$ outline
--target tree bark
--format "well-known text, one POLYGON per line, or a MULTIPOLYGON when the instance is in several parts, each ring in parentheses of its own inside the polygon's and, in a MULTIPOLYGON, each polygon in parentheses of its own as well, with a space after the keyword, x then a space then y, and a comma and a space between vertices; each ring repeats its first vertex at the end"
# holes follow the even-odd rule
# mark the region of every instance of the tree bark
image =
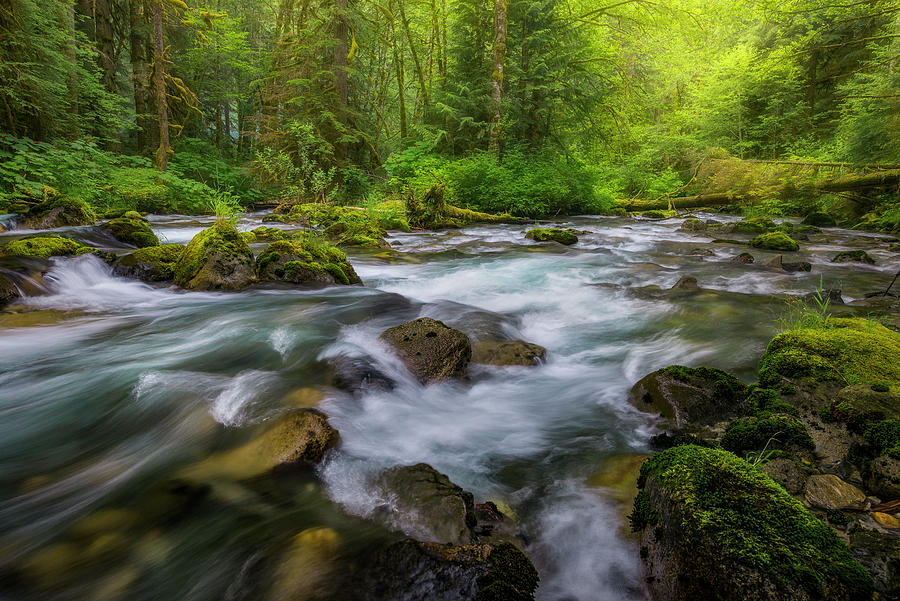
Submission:
POLYGON ((156 152, 155 163, 157 168, 161 171, 166 171, 168 162, 168 155, 170 148, 169 134, 168 111, 166 95, 164 45, 163 29, 162 0, 153 0, 154 56, 154 89, 156 98, 159 136, 159 145, 156 152))
POLYGON ((427 87, 423 69, 421 65, 415 45, 411 35, 409 24, 405 11, 404 0, 398 0, 398 5, 400 10, 401 20, 417 73, 423 106, 429 106, 429 100, 427 87))
POLYGON ((146 34, 146 23, 141 12, 142 0, 130 0, 130 55, 132 67, 132 76, 134 92, 134 102, 138 129, 137 134, 137 152, 143 154, 148 147, 147 98, 147 68, 146 49, 147 45, 146 34))
POLYGON ((502 114, 503 79, 505 60, 507 29, 507 16, 508 0, 495 0, 494 27, 493 63, 491 97, 492 105, 490 131, 489 151, 499 159, 500 153, 500 142, 502 114))

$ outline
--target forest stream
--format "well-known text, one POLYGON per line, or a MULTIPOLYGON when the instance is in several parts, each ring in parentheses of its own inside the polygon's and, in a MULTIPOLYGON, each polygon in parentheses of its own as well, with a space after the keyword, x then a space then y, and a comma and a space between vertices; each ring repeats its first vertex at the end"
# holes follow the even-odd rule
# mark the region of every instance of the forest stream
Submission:
MULTIPOLYGON (((29 311, 0 313, 0 583, 0 599, 268 599, 273 560, 296 533, 326 527, 339 540, 331 564, 351 565, 400 531, 415 536, 415 525, 396 514, 388 524, 379 519, 388 500, 371 487, 372 476, 387 467, 425 462, 482 501, 501 502, 515 511, 521 538, 542 579, 536 597, 544 601, 624 601, 645 599, 636 540, 627 533, 635 465, 646 454, 655 423, 627 402, 629 387, 649 372, 672 364, 717 366, 753 383, 759 358, 789 309, 788 300, 824 288, 840 289, 846 306, 834 311, 866 313, 848 304, 888 285, 896 267, 882 235, 831 228, 810 236, 796 257, 813 265, 811 271, 791 273, 761 265, 776 252, 753 249, 754 265, 730 261, 749 247, 678 229, 683 219, 654 220, 580 216, 558 222, 581 232, 573 247, 524 239, 528 225, 486 225, 454 230, 389 234, 392 251, 348 251, 364 285, 302 289, 271 285, 230 293, 192 292, 120 278, 96 255, 57 259, 41 284, 47 293, 24 299, 29 311), (520 339, 546 347, 547 358, 535 367, 472 366, 468 379, 421 386, 378 338, 383 330, 419 317, 433 317, 477 340, 520 339), (233 479, 221 458, 253 437, 259 426, 287 408, 312 406, 324 410, 342 442, 312 474, 233 479), (366 366, 390 383, 346 391, 333 386, 327 361, 340 354, 366 366), (877 265, 830 263, 838 251, 861 248, 877 259, 877 265), (670 290, 684 276, 695 276, 700 290, 670 290), (178 516, 171 518, 172 482, 181 482, 178 516), (194 495, 192 485, 202 482, 206 494, 194 495)), ((186 243, 212 220, 170 215, 149 217, 154 231, 163 241, 186 243)), ((96 247, 123 250, 88 226, 66 229, 66 234, 96 247)), ((245 214, 238 221, 240 231, 260 226, 262 214, 245 214)), ((341 567, 331 568, 324 579, 346 587, 341 567)), ((0 236, 0 242, 29 233, 15 230, 0 236)), ((310 588, 324 580, 310 575, 310 588)), ((730 234, 743 242, 753 235, 730 234)))

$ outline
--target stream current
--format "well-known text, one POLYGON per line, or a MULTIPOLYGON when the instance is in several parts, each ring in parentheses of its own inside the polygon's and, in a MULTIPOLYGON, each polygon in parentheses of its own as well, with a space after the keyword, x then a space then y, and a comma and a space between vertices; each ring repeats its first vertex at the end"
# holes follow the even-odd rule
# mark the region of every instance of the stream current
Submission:
MULTIPOLYGON (((59 258, 43 280, 49 293, 24 300, 32 311, 0 316, 0 599, 265 599, 266 582, 257 575, 263 560, 300 530, 327 525, 340 535, 342 555, 362 554, 386 534, 370 520, 381 500, 367 486, 371 475, 387 467, 426 462, 481 500, 499 500, 513 507, 542 581, 536 597, 543 601, 625 601, 643 599, 637 545, 626 533, 628 511, 604 472, 618 460, 647 452, 654 423, 627 403, 628 388, 649 372, 671 364, 715 366, 753 382, 758 359, 788 306, 784 299, 824 287, 841 289, 847 302, 886 286, 896 268, 896 256, 877 235, 833 229, 811 236, 796 255, 812 263, 812 272, 789 273, 758 266, 776 253, 751 249, 756 265, 728 261, 748 247, 712 242, 712 235, 679 231, 680 219, 657 221, 582 216, 559 223, 581 231, 577 245, 538 244, 524 239, 524 225, 490 225, 436 233, 391 233, 392 252, 350 252, 350 259, 366 286, 317 289, 255 289, 238 293, 187 292, 116 277, 97 257, 59 258), (288 407, 317 403, 341 435, 341 444, 319 468, 318 478, 217 485, 212 500, 180 520, 160 519, 158 492, 187 467, 250 439, 260 425, 288 407), (473 366, 470 381, 421 386, 377 340, 384 329, 426 315, 479 339, 522 339, 548 348, 546 362, 531 368, 473 366), (393 390, 372 389, 353 394, 330 387, 326 359, 339 355, 358 357, 395 381, 393 390), (877 266, 829 263, 837 251, 865 247, 878 261, 877 266), (686 274, 696 277, 703 292, 684 296, 664 292, 686 274)), ((150 217, 161 240, 184 243, 210 223, 188 217, 150 217)), ((262 215, 247 214, 238 228, 256 228, 262 215)), ((92 228, 70 228, 67 234, 91 241, 92 228)))

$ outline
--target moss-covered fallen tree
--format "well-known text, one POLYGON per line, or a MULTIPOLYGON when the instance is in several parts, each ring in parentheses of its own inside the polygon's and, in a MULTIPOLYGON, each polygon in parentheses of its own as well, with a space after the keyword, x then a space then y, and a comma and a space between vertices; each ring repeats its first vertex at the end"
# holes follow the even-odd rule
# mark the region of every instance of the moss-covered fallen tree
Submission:
POLYGON ((406 208, 407 216, 410 226, 427 229, 457 228, 476 223, 517 223, 525 220, 506 214, 497 215, 479 212, 461 208, 448 204, 445 199, 445 189, 442 183, 434 183, 420 198, 413 190, 409 191, 406 198, 406 208))

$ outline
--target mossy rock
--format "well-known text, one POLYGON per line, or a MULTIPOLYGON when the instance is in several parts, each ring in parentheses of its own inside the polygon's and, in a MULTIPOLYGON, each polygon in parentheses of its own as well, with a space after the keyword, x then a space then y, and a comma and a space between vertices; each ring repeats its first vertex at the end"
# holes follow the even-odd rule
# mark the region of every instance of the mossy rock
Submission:
POLYGON ((362 283, 360 279, 342 251, 326 243, 312 241, 307 236, 292 240, 283 240, 271 243, 257 258, 257 272, 261 280, 289 282, 295 284, 309 284, 320 285, 341 284, 345 285, 362 283))
POLYGON ((750 242, 751 247, 781 251, 796 251, 800 249, 798 243, 783 232, 772 232, 759 235, 750 242))
POLYGON ((540 242, 547 242, 551 241, 566 245, 571 245, 577 243, 578 239, 573 230, 569 229, 547 228, 537 228, 527 231, 525 238, 540 242))
POLYGON ((643 218, 657 220, 665 219, 673 217, 676 215, 676 211, 672 210, 660 210, 654 209, 635 213, 635 215, 643 218))
POLYGON ((23 226, 30 229, 50 229, 68 226, 91 225, 96 221, 96 215, 89 205, 82 200, 61 195, 55 195, 33 207, 29 210, 23 222, 23 226))
POLYGON ((832 227, 836 226, 836 219, 831 215, 825 212, 815 211, 817 212, 812 212, 807 215, 802 222, 802 224, 811 226, 822 227, 832 227))
POLYGON ((473 539, 473 529, 476 523, 473 495, 455 484, 445 475, 425 463, 395 467, 384 471, 377 480, 378 486, 390 500, 387 520, 390 525, 421 541, 458 545, 471 543, 473 539))
POLYGON ((545 347, 519 340, 512 341, 480 341, 472 344, 472 355, 471 362, 499 366, 534 366, 539 364, 543 361, 546 351, 545 347))
POLYGON ((147 222, 141 218, 135 219, 127 217, 120 217, 112 220, 102 226, 102 228, 110 232, 111 235, 119 241, 140 248, 159 246, 160 242, 156 235, 149 226, 147 222))
POLYGON ((276 241, 286 239, 291 237, 289 233, 281 229, 262 226, 260 226, 251 230, 255 241, 276 241))
MULTIPOLYGON (((137 220, 142 220, 146 221, 145 217, 140 213, 136 211, 126 211, 120 216, 125 218, 137 220)), ((119 218, 119 215, 114 216, 119 218)))
POLYGON ((769 232, 776 229, 777 225, 771 219, 759 218, 751 218, 732 224, 727 231, 745 233, 760 233, 769 232))
POLYGON ((761 471, 727 451, 686 444, 657 454, 642 466, 638 493, 631 518, 633 527, 641 532, 642 551, 652 598, 679 601, 697 600, 730 601, 737 599, 755 601, 846 601, 872 599, 873 579, 854 559, 850 551, 834 531, 806 510, 803 505, 761 471))
POLYGON ((850 546, 858 560, 874 577, 876 590, 883 595, 885 599, 895 599, 900 597, 900 539, 894 533, 888 533, 872 528, 859 527, 851 529, 849 534, 850 546))
POLYGON ((0 247, 0 255, 9 256, 48 258, 54 256, 68 256, 85 254, 95 252, 93 248, 71 239, 56 235, 36 235, 15 240, 0 247))
POLYGON ((352 246, 374 248, 390 248, 383 238, 386 234, 386 229, 366 210, 350 207, 334 206, 321 203, 306 203, 292 206, 289 213, 284 216, 284 220, 297 223, 302 223, 320 230, 328 239, 334 241, 337 246, 352 246))
POLYGON ((869 255, 865 250, 852 250, 850 251, 842 251, 832 258, 831 262, 837 263, 856 262, 872 265, 876 264, 875 259, 869 255))
POLYGON ((463 333, 447 326, 442 322, 429 318, 421 318, 387 329, 379 337, 394 349, 409 370, 422 384, 442 380, 464 376, 471 356, 471 347, 468 337, 463 333))
POLYGON ((176 267, 184 252, 186 246, 179 244, 165 244, 158 246, 152 246, 143 248, 118 258, 115 263, 113 268, 115 275, 139 279, 147 282, 168 281, 174 279, 176 267))
POLYGON ((708 229, 708 225, 700 219, 692 218, 688 218, 683 221, 680 229, 684 231, 704 231, 708 229))
POLYGON ((741 414, 743 410, 742 404, 747 394, 747 387, 732 375, 719 369, 703 367, 693 368, 677 365, 661 369, 646 376, 634 385, 629 394, 629 403, 641 410, 661 415, 679 428, 689 425, 708 425, 741 414))
POLYGON ((175 268, 175 283, 184 288, 195 290, 240 290, 256 282, 256 267, 252 251, 232 224, 225 222, 220 222, 196 235, 187 246, 175 268))
POLYGON ((872 384, 846 386, 837 393, 830 407, 831 415, 837 420, 848 425, 852 431, 862 433, 872 424, 888 419, 896 420, 900 419, 900 386, 890 386, 880 382, 872 384))
POLYGON ((786 414, 773 414, 763 417, 752 417, 737 419, 729 423, 721 442, 722 448, 737 454, 742 454, 749 451, 758 451, 778 449, 792 451, 813 451, 815 446, 804 425, 797 417, 786 414))
POLYGON ((859 318, 832 318, 828 328, 801 328, 779 334, 769 344, 759 364, 759 382, 766 386, 779 386, 783 378, 792 379, 801 378, 816 381, 855 383, 872 383, 886 381, 891 384, 900 383, 900 334, 872 321, 859 318))

